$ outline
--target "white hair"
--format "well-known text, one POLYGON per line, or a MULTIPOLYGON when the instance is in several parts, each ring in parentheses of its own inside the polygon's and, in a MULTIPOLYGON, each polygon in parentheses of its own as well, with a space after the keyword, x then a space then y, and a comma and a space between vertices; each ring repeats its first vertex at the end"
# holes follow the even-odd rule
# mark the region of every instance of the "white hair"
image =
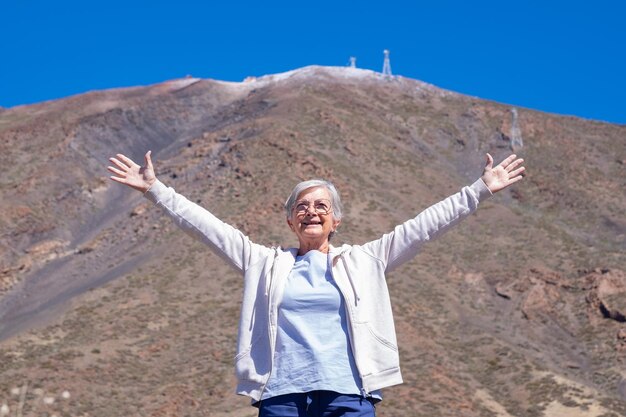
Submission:
POLYGON ((311 188, 322 187, 326 188, 330 194, 333 219, 340 220, 342 216, 342 206, 340 197, 338 191, 332 183, 328 181, 320 179, 313 179, 311 180, 303 181, 296 185, 284 205, 284 206, 288 220, 292 218, 294 205, 299 195, 304 191, 311 188))

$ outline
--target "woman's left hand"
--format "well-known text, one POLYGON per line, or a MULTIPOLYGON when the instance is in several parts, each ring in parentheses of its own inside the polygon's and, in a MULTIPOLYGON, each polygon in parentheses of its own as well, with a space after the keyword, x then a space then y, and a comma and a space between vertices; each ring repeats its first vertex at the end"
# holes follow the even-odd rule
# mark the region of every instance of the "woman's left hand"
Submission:
POLYGON ((493 157, 488 153, 486 154, 487 162, 483 174, 481 178, 493 194, 523 179, 523 172, 525 171, 525 167, 521 166, 524 161, 520 158, 516 159, 516 155, 512 154, 495 167, 493 167, 493 157))

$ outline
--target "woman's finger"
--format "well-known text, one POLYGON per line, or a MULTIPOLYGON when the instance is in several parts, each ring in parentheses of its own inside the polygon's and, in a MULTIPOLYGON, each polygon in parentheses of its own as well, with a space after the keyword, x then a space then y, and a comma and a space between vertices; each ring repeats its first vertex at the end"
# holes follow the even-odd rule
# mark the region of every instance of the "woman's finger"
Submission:
POLYGON ((524 160, 520 158, 521 159, 518 159, 509 164, 505 169, 510 172, 511 171, 513 170, 523 163, 524 160))
POLYGON ((487 161, 486 160, 485 170, 491 170, 493 166, 493 157, 488 153, 486 153, 486 157, 487 161))
POLYGON ((126 176, 126 172, 120 170, 116 168, 110 166, 106 168, 111 172, 121 177, 125 177, 126 176))
POLYGON ((516 170, 509 173, 509 177, 512 178, 519 176, 525 171, 525 167, 521 167, 516 170))
POLYGON ((507 186, 517 182, 523 179, 525 177, 521 175, 518 176, 514 177, 515 178, 510 178, 508 182, 507 186))
POLYGON ((151 150, 149 150, 145 155, 145 159, 146 167, 150 169, 152 169, 153 168, 151 158, 151 150))
POLYGON ((110 179, 114 181, 122 184, 126 184, 126 179, 124 178, 116 177, 114 176, 110 176, 110 179))
POLYGON ((499 165, 500 166, 504 168, 506 168, 511 162, 515 160, 516 156, 515 154, 512 154, 501 162, 499 165))
POLYGON ((131 168, 124 163, 113 157, 112 157, 108 159, 110 160, 109 161, 125 172, 129 170, 131 168))
POLYGON ((139 166, 136 163, 129 158, 122 154, 115 155, 125 163, 131 168, 135 166, 139 166))

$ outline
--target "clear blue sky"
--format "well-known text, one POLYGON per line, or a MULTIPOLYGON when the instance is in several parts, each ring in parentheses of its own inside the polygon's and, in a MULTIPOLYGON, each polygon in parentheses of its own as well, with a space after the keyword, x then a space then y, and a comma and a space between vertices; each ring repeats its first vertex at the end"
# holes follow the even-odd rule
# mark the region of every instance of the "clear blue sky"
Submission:
POLYGON ((357 56, 357 66, 381 71, 384 48, 391 50, 391 65, 394 73, 428 82, 444 88, 517 106, 626 124, 626 2, 621 0, 465 1, 343 1, 339 0, 243 2, 140 0, 75 1, 65 0, 2 0, 0 4, 0 106, 9 107, 63 97, 92 90, 150 84, 187 75, 239 82, 247 76, 282 72, 309 65, 347 65, 350 56, 357 56))

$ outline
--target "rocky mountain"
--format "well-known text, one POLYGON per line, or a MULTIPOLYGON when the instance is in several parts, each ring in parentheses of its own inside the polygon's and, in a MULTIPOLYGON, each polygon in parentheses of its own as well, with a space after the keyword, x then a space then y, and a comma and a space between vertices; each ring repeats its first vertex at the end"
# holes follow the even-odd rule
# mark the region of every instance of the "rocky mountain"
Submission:
MULTIPOLYGON (((120 416, 255 416, 248 399, 234 395, 233 361, 242 279, 199 243, 175 228, 142 195, 108 180, 107 159, 119 151, 139 161, 151 148, 158 178, 263 244, 290 246, 297 243, 285 223, 281 204, 297 181, 313 177, 328 178, 338 186, 346 208, 336 242, 364 243, 478 178, 487 151, 499 161, 511 151, 511 106, 449 92, 419 81, 350 68, 310 67, 235 83, 189 78, 143 87, 98 91, 38 104, 4 109, 0 114, 0 402, 8 412, 29 415, 120 416)), ((526 160, 527 175, 524 181, 486 201, 474 216, 427 247, 412 261, 389 276, 405 384, 385 390, 378 416, 593 417, 626 416, 626 127, 518 108, 523 147, 514 151, 526 160)))

